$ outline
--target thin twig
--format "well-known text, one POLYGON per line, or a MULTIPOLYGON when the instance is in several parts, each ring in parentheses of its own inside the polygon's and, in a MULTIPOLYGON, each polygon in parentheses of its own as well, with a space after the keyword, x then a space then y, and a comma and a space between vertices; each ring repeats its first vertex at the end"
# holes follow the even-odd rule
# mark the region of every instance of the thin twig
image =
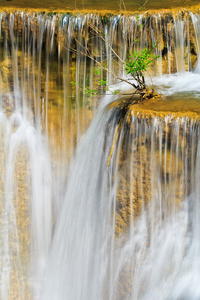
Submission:
POLYGON ((108 42, 107 40, 106 42, 106 40, 98 29, 97 29, 90 24, 89 25, 101 38, 106 44, 118 59, 124 64, 124 62, 121 58, 114 50, 108 42))

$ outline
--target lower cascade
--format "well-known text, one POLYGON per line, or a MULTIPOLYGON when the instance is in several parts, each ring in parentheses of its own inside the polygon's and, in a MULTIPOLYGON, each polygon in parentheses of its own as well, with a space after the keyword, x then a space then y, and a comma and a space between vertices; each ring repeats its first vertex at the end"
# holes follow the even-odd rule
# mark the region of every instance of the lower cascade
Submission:
POLYGON ((199 281, 200 277, 200 209, 199 205, 200 189, 199 181, 200 147, 199 133, 200 127, 199 121, 193 121, 188 118, 167 116, 147 118, 129 111, 124 114, 124 110, 117 106, 107 107, 96 117, 83 140, 76 157, 69 180, 60 218, 55 230, 54 240, 47 270, 42 299, 84 299, 200 299, 199 281))

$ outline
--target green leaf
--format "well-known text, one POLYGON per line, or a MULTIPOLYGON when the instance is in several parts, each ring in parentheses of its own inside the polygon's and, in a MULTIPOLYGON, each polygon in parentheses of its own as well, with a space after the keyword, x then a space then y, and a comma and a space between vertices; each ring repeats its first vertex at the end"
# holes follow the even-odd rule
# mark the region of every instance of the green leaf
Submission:
POLYGON ((73 81, 69 82, 73 85, 77 85, 79 83, 74 81, 73 81))
POLYGON ((96 74, 100 75, 101 73, 101 68, 97 68, 99 69, 95 68, 94 70, 95 74, 96 74))
POLYGON ((114 91, 113 94, 115 95, 119 94, 120 91, 118 89, 114 91))
POLYGON ((106 86, 108 83, 103 77, 101 80, 100 78, 99 84, 102 86, 106 86))

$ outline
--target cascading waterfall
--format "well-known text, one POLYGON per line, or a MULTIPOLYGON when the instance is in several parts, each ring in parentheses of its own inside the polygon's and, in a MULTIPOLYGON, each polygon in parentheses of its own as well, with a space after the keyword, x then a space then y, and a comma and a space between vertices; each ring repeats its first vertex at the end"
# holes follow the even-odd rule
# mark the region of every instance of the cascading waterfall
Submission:
POLYGON ((111 109, 107 108, 99 114, 88 131, 79 149, 68 183, 63 209, 56 230, 48 268, 43 299, 155 299, 198 299, 200 295, 198 282, 199 276, 199 164, 200 155, 199 150, 199 123, 184 118, 156 117, 149 120, 138 116, 126 117, 122 120, 122 109, 111 109))
MULTIPOLYGON (((199 190, 199 122, 188 119, 169 116, 149 118, 138 116, 124 107, 106 107, 98 113, 78 148, 75 161, 71 164, 77 146, 96 112, 99 101, 84 94, 85 88, 93 88, 101 78, 107 77, 109 84, 115 84, 114 80, 102 70, 99 75, 95 73, 95 64, 80 53, 83 46, 88 47, 98 60, 102 62, 106 59, 110 70, 125 74, 123 64, 113 55, 107 41, 122 59, 126 60, 129 47, 133 52, 151 44, 157 44, 155 51, 160 57, 151 74, 156 75, 171 74, 176 72, 198 77, 199 45, 199 14, 185 11, 175 15, 168 13, 135 15, 131 16, 51 14, 0 13, 0 137, 0 167, 1 171, 0 192, 1 256, 0 299, 43 299, 47 300, 82 299, 199 299, 200 295, 197 282, 199 277, 199 210, 198 206, 199 190), (105 42, 97 35, 91 40, 91 23, 105 34, 105 42), (185 73, 196 68, 196 73, 185 73)), ((168 79, 175 82, 175 90, 178 84, 170 75, 168 79)), ((191 90, 200 90, 191 86, 191 90)))
POLYGON ((52 230, 52 209, 51 166, 49 154, 42 137, 27 120, 24 120, 20 114, 13 114, 9 120, 1 111, 0 120, 1 148, 1 215, 0 219, 1 223, 1 259, 0 263, 1 273, 1 299, 30 299, 33 285, 35 294, 39 292, 37 285, 41 281, 46 260, 51 242, 52 230))

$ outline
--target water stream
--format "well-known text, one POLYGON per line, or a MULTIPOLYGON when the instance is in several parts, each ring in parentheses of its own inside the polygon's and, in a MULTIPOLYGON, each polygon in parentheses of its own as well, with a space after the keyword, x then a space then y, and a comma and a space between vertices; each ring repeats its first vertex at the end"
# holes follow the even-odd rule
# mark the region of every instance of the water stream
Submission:
POLYGON ((154 299, 199 299, 200 293, 198 282, 199 278, 199 178, 199 124, 186 119, 156 118, 149 121, 135 116, 131 118, 129 126, 125 117, 121 127, 109 166, 108 161, 117 125, 121 117, 121 110, 110 110, 106 109, 98 115, 87 133, 79 149, 67 187, 62 213, 57 226, 47 272, 43 299, 154 299))
POLYGON ((199 95, 200 15, 186 10, 176 13, 142 14, 138 16, 82 14, 74 15, 66 14, 0 13, 0 168, 1 172, 0 183, 0 299, 5 300, 12 299, 37 300, 140 299, 180 299, 195 300, 200 298, 199 279, 200 248, 199 167, 200 161, 199 120, 192 117, 200 114, 199 95), (110 85, 122 90, 127 88, 102 71, 98 74, 95 64, 79 52, 87 46, 101 63, 105 60, 110 69, 120 74, 125 74, 123 64, 115 57, 105 41, 97 35, 93 37, 90 22, 104 33, 105 38, 122 59, 126 60, 129 47, 135 52, 150 44, 157 44, 155 51, 160 57, 148 75, 148 82, 165 96, 157 103, 148 103, 143 106, 143 113, 137 113, 125 103, 114 102, 117 97, 109 94, 103 97, 88 97, 84 92, 85 88, 94 88, 99 80, 106 77, 110 85), (162 115, 145 115, 156 108, 162 115))

